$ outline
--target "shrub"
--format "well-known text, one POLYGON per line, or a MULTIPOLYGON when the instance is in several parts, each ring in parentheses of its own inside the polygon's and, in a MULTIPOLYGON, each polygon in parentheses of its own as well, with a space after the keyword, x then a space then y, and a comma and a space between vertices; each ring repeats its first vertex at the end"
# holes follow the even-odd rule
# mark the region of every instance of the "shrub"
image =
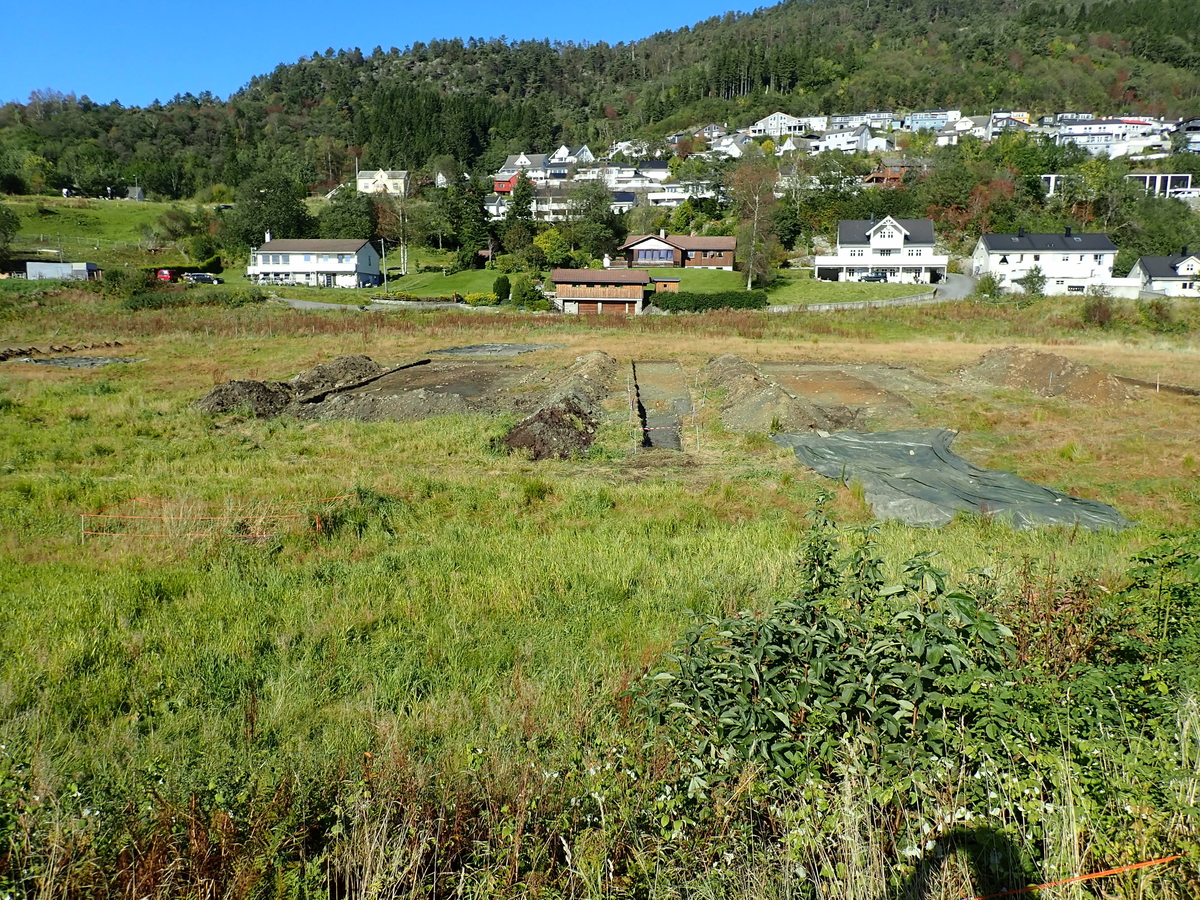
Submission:
POLYGON ((1139 305, 1139 310, 1142 318, 1148 327, 1154 332, 1167 333, 1185 330, 1186 326, 1176 320, 1174 310, 1167 298, 1153 298, 1139 305))
POLYGON ((988 272, 979 278, 976 285, 975 292, 979 297, 990 300, 998 299, 1003 295, 1003 291, 1000 280, 992 273, 988 272))
POLYGON ((501 301, 507 300, 510 295, 511 286, 509 278, 506 274, 501 274, 494 280, 492 288, 492 293, 501 301))
POLYGON ((1116 307, 1111 297, 1103 287, 1091 287, 1088 292, 1083 304, 1082 317, 1084 324, 1104 328, 1108 327, 1112 322, 1116 314, 1116 307))
POLYGON ((493 292, 473 293, 468 293, 463 297, 463 301, 470 306, 494 306, 499 304, 502 298, 494 291, 493 292))
POLYGON ((655 294, 652 300, 653 304, 662 310, 676 312, 697 312, 720 309, 765 309, 768 305, 767 293, 761 289, 751 291, 726 291, 709 293, 679 292, 663 292, 655 294))
POLYGON ((520 275, 513 281, 510 296, 511 301, 514 305, 525 306, 544 299, 541 291, 536 287, 528 276, 520 275))
POLYGON ((112 268, 105 270, 102 281, 95 283, 102 294, 107 297, 123 298, 127 299, 139 294, 146 294, 156 289, 160 284, 152 271, 144 269, 124 268, 112 268))

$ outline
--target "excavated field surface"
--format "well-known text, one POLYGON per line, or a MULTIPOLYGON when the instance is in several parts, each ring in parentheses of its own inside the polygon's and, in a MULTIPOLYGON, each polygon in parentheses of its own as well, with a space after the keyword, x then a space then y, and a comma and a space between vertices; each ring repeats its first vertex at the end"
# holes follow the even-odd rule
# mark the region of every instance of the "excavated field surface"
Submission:
POLYGON ((895 383, 902 379, 881 377, 880 366, 822 366, 781 362, 764 362, 758 366, 765 376, 779 384, 793 394, 819 407, 846 407, 874 412, 910 408, 911 404, 905 397, 881 382, 891 381, 895 383))
POLYGON ((302 405, 295 413, 302 418, 352 418, 366 421, 419 419, 437 415, 463 413, 532 412, 553 385, 548 369, 537 366, 518 366, 479 361, 465 362, 434 360, 386 374, 358 387, 332 394, 320 402, 302 405))
POLYGON ((682 366, 676 361, 637 360, 632 363, 641 417, 644 425, 644 446, 676 450, 682 450, 681 417, 690 415, 693 409, 689 387, 682 366))
POLYGON ((1113 375, 1058 355, 1015 346, 989 351, 973 366, 961 368, 958 374, 968 388, 986 385, 1028 390, 1043 397, 1061 397, 1082 402, 1103 404, 1120 403, 1134 398, 1136 389, 1126 385, 1113 375))

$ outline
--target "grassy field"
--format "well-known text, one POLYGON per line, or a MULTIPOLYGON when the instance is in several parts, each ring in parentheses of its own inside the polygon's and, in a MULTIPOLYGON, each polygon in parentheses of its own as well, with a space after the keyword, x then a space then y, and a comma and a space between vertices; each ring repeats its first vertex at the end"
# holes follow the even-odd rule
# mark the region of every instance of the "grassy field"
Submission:
MULTIPOLYGON (((0 759, 0 846, 17 848, 0 871, 0 894, 313 897, 460 892, 473 897, 782 897, 795 861, 755 829, 767 814, 754 781, 694 810, 669 745, 658 743, 626 693, 697 613, 722 616, 795 594, 808 512, 828 484, 761 435, 729 432, 719 422, 719 395, 700 392, 700 449, 634 452, 621 389, 592 451, 582 459, 536 463, 495 449, 510 417, 454 416, 415 422, 307 422, 201 415, 191 402, 227 379, 282 379, 337 355, 364 353, 385 364, 441 347, 498 340, 563 344, 543 357, 563 367, 593 348, 618 359, 678 359, 692 381, 710 356, 728 351, 752 359, 867 361, 914 366, 944 381, 993 345, 1031 343, 1122 374, 1200 385, 1200 329, 1153 333, 1130 311, 1114 330, 1083 332, 1066 300, 1024 309, 964 306, 830 316, 732 313, 591 322, 572 317, 443 313, 302 313, 267 305, 129 312, 117 302, 76 291, 21 296, 33 287, 0 283, 0 342, 120 340, 119 355, 144 361, 88 371, 0 362, 0 570, 9 612, 0 624, 0 759), (80 545, 80 517, 139 496, 185 511, 293 507, 325 516, 319 532, 307 514, 267 540, 95 537, 80 545)), ((890 581, 914 552, 931 549, 951 578, 990 568, 1008 590, 1032 564, 1046 586, 1080 568, 1105 591, 1116 591, 1129 558, 1167 531, 1200 526, 1194 400, 1164 395, 1110 408, 965 388, 870 425, 961 428, 957 450, 974 461, 1113 504, 1140 525, 1123 533, 1018 532, 967 517, 934 532, 885 523, 877 536, 890 581)), ((1127 862, 1162 849, 1149 822, 1139 844, 1108 845, 1087 863, 1127 862)), ((847 526, 872 520, 853 489, 836 490, 832 514, 847 526)), ((799 799, 779 799, 774 822, 800 846, 799 799)), ((970 883, 945 882, 946 896, 966 896, 970 883)))
POLYGON ((816 303, 826 303, 889 299, 927 292, 930 288, 926 285, 910 285, 848 282, 827 282, 815 280, 808 272, 783 269, 777 272, 775 280, 768 288, 769 301, 775 305, 804 305, 816 303))

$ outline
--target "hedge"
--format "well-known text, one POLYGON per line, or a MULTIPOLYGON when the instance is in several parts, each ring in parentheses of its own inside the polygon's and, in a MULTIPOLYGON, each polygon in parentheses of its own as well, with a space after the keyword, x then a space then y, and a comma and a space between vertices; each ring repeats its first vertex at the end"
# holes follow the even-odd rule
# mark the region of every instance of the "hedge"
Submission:
POLYGON ((750 291, 727 291, 708 293, 684 292, 660 292, 653 295, 651 303, 664 311, 697 312, 720 309, 765 309, 768 305, 767 293, 761 289, 750 291))

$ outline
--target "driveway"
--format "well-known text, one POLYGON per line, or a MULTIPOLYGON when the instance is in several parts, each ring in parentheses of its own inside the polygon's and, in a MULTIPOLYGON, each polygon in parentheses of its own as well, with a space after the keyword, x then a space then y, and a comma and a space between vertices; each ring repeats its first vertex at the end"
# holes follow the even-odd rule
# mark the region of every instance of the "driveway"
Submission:
POLYGON ((938 298, 942 300, 961 300, 971 295, 975 288, 976 280, 969 276, 951 273, 946 275, 945 280, 937 286, 938 298))

